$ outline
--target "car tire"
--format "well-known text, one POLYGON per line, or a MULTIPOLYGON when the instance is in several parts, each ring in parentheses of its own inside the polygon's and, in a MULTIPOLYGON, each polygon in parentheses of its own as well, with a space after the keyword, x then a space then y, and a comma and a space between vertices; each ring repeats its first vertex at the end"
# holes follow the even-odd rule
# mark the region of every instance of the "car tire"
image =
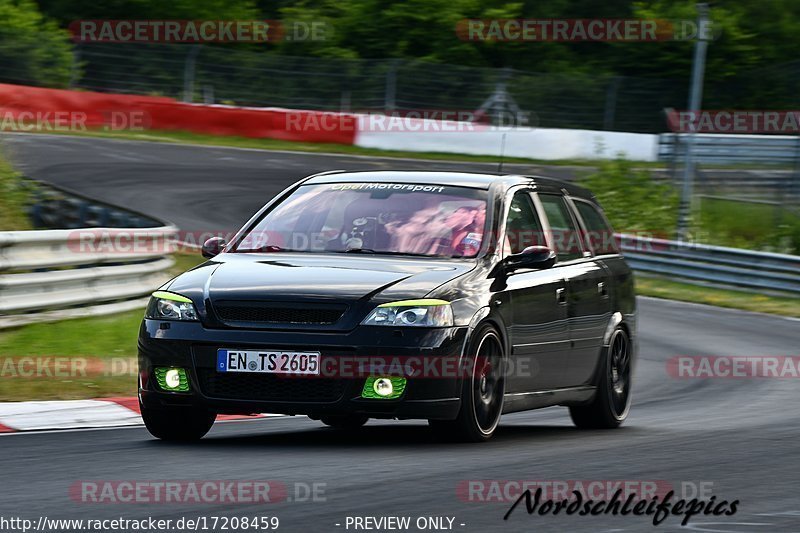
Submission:
POLYGON ((145 407, 140 404, 141 415, 147 428, 151 435, 161 440, 170 441, 196 441, 206 435, 213 425, 216 419, 216 414, 205 409, 189 407, 161 408, 154 409, 145 407))
POLYGON ((354 415, 339 415, 335 416, 324 416, 319 419, 324 424, 333 428, 347 430, 353 430, 361 427, 367 423, 369 417, 354 415))
POLYGON ((618 327, 613 333, 608 346, 603 348, 603 356, 602 371, 598 373, 597 392, 592 402, 586 405, 570 407, 570 415, 575 425, 581 429, 612 429, 620 426, 627 417, 630 408, 632 364, 632 346, 629 336, 623 328, 618 327))
POLYGON ((481 442, 489 440, 493 435, 498 425, 502 413, 505 388, 505 364, 503 344, 500 335, 491 324, 486 323, 476 328, 466 353, 471 358, 469 367, 471 375, 463 377, 461 395, 461 407, 456 420, 429 420, 429 424, 436 435, 440 438, 465 442, 481 442))

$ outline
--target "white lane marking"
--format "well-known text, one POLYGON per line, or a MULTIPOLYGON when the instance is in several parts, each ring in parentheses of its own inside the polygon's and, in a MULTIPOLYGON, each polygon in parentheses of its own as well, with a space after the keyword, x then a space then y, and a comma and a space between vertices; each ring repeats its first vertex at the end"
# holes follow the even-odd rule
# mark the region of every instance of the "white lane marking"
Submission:
MULTIPOLYGON (((52 429, 29 431, 16 431, 4 433, 0 433, 0 438, 9 436, 30 435, 37 435, 63 433, 86 432, 107 431, 145 428, 143 423, 140 417, 138 424, 132 424, 116 426, 92 427, 75 427, 59 429, 52 429)), ((257 421, 262 421, 275 418, 298 418, 287 415, 283 415, 272 414, 261 417, 254 417, 238 419, 222 420, 215 421, 215 425, 220 424, 238 423, 241 422, 249 423, 257 421)))
POLYGON ((83 427, 90 428, 120 426, 137 425, 141 424, 141 418, 136 412, 111 402, 94 400, 72 400, 68 401, 41 401, 0 403, 0 424, 19 431, 31 431, 75 427, 83 427))

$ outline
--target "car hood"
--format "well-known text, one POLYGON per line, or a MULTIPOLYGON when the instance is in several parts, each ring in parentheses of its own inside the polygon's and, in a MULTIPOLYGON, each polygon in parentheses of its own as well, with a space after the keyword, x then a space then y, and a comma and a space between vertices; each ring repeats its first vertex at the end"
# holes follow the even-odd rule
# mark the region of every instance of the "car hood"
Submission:
POLYGON ((429 258, 411 258, 396 256, 270 253, 266 254, 223 254, 200 266, 179 276, 166 289, 182 294, 192 299, 201 315, 212 321, 216 318, 212 309, 243 302, 252 305, 266 303, 287 307, 336 306, 346 309, 339 327, 351 327, 375 305, 392 301, 424 297, 435 288, 469 271, 475 266, 475 262, 429 258))

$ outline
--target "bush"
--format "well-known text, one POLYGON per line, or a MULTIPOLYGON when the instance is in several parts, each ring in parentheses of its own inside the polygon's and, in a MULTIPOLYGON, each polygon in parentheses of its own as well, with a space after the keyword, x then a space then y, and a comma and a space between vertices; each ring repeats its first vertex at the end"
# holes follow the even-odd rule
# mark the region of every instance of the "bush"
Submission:
POLYGON ((0 55, 2 67, 0 71, 0 80, 10 83, 38 85, 52 87, 67 87, 72 76, 73 58, 69 32, 59 28, 55 22, 44 18, 37 8, 36 4, 29 0, 0 0, 0 55))
POLYGON ((677 191, 671 184, 655 182, 648 171, 634 168, 632 162, 619 157, 613 160, 601 162, 595 172, 582 178, 579 183, 588 188, 595 194, 616 231, 646 233, 667 238, 674 238, 678 216, 679 196, 677 191))

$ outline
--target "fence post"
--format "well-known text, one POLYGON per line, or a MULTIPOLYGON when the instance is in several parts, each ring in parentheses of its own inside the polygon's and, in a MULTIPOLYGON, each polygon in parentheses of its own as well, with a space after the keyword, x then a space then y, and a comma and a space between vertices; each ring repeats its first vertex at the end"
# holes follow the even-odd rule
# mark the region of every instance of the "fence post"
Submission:
POLYGON ((795 156, 795 162, 788 189, 790 190, 788 196, 790 202, 800 204, 800 136, 797 137, 795 156))
POLYGON ((68 85, 69 89, 75 89, 80 77, 81 43, 78 42, 74 45, 73 49, 70 80, 68 85))
POLYGON ((385 89, 385 94, 384 111, 389 112, 394 111, 396 107, 397 72, 398 68, 398 60, 395 59, 391 61, 389 69, 386 76, 385 89))
POLYGON ((192 45, 186 57, 184 73, 184 78, 183 101, 189 103, 193 101, 194 93, 195 69, 196 63, 196 59, 200 51, 201 45, 192 45))
POLYGON ((340 107, 340 112, 345 113, 349 113, 351 110, 351 91, 348 89, 344 89, 341 94, 340 107))
POLYGON ((617 95, 621 77, 615 75, 607 86, 603 127, 604 130, 609 131, 613 130, 613 124, 615 119, 617 95))
POLYGON ((211 85, 203 85, 203 99, 205 104, 215 104, 214 93, 214 87, 211 85))
POLYGON ((693 150, 696 114, 699 110, 701 105, 706 53, 708 43, 705 35, 708 19, 708 5, 700 2, 697 6, 698 16, 698 33, 695 48, 688 109, 692 114, 692 124, 686 142, 686 148, 683 183, 680 205, 677 231, 678 241, 684 241, 688 237, 689 223, 691 212, 692 181, 694 171, 693 150))

